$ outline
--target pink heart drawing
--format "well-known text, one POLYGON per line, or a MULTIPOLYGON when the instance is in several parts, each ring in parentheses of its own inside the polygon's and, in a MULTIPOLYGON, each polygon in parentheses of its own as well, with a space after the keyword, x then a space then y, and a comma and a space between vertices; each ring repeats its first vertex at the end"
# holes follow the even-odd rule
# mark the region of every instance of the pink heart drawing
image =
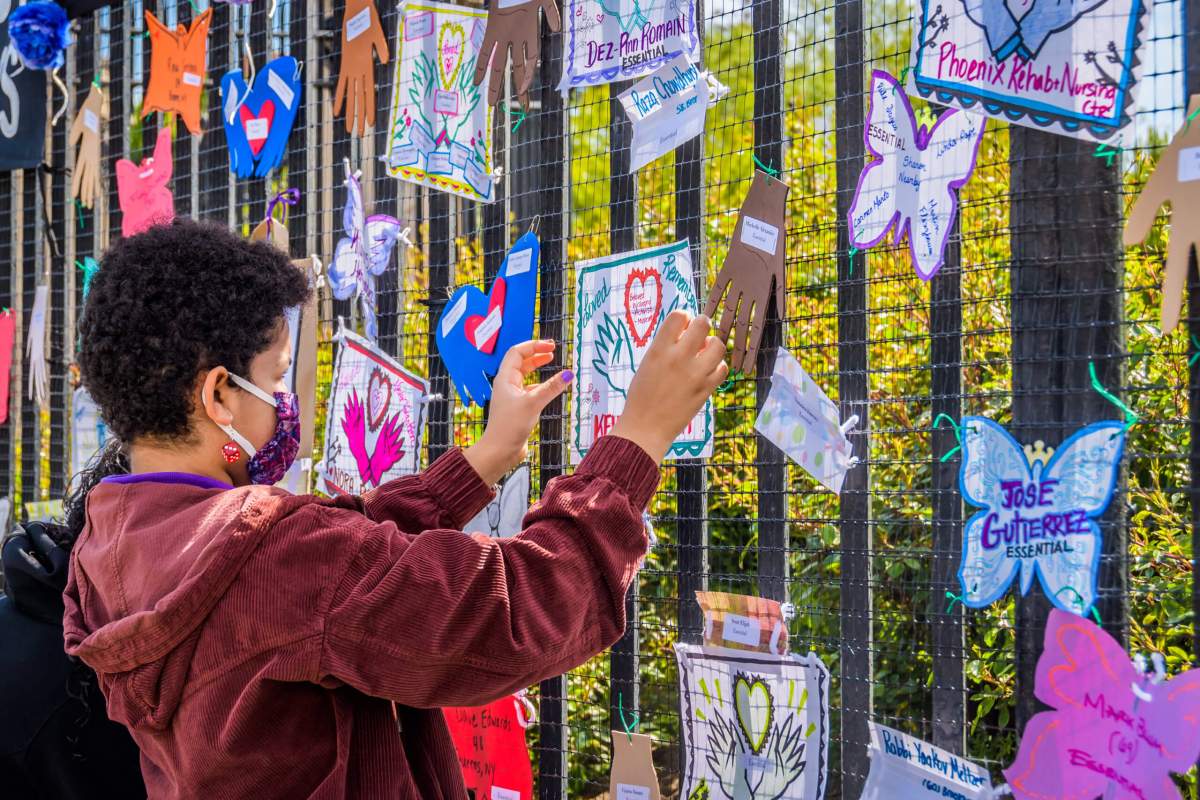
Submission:
POLYGON ((645 346, 653 335, 662 306, 662 287, 660 275, 655 268, 633 269, 629 275, 625 290, 624 302, 627 322, 636 345, 640 347, 645 346))
POLYGON ((367 401, 367 410, 369 429, 373 431, 377 430, 382 422, 390 406, 393 390, 391 381, 380 368, 376 368, 372 372, 368 382, 367 401))

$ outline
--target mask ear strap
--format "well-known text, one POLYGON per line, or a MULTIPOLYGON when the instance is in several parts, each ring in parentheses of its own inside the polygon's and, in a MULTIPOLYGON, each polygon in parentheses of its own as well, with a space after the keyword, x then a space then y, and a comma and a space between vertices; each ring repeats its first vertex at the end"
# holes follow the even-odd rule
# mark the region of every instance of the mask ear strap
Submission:
POLYGON ((266 392, 256 385, 233 373, 229 372, 228 374, 231 380, 241 388, 247 391, 274 407, 277 407, 277 401, 272 395, 266 392))
POLYGON ((256 456, 256 450, 248 440, 231 426, 217 423, 218 427, 244 450, 249 458, 256 456))

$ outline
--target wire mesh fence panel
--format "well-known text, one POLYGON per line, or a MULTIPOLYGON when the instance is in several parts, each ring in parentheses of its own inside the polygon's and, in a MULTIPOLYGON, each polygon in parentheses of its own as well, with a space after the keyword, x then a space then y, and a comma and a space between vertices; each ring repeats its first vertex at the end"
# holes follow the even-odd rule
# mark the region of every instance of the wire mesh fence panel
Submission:
MULTIPOLYGON (((897 728, 985 766, 998 783, 1040 702, 1033 692, 1050 608, 1078 605, 1134 653, 1162 652, 1170 674, 1193 664, 1200 593, 1193 579, 1197 519, 1200 292, 1193 253, 1181 326, 1161 329, 1166 254, 1193 226, 1186 207, 1161 212, 1144 243, 1126 249, 1121 235, 1134 202, 1200 88, 1198 0, 1160 0, 1144 14, 1137 108, 1120 138, 1104 143, 989 118, 967 179, 951 185, 946 200, 957 208, 932 278, 914 269, 923 220, 913 219, 905 239, 858 247, 852 227, 880 106, 880 70, 899 80, 896 109, 911 107, 909 134, 923 151, 952 111, 950 95, 907 93, 914 49, 943 60, 949 9, 932 2, 670 0, 669 7, 689 22, 712 98, 703 132, 644 164, 644 133, 621 99, 638 78, 558 90, 579 57, 570 34, 587 4, 565 3, 565 32, 543 28, 525 111, 506 69, 500 103, 469 141, 490 166, 491 202, 480 202, 398 173, 392 160, 407 7, 378 5, 386 47, 349 90, 373 115, 361 135, 333 105, 343 70, 343 0, 251 4, 163 1, 111 5, 74 22, 64 73, 68 96, 47 84, 48 120, 65 103, 63 119, 46 129, 43 167, 0 172, 0 306, 17 318, 7 422, 0 427, 0 474, 17 520, 38 516, 70 486, 77 379, 74 363, 87 268, 122 231, 116 162, 152 157, 159 129, 169 132, 175 213, 229 225, 246 236, 274 207, 294 258, 314 254, 328 266, 347 230, 348 176, 359 174, 365 213, 394 216, 402 232, 376 282, 373 306, 320 289, 311 490, 329 490, 319 477, 332 378, 344 330, 363 332, 375 316, 378 347, 428 383, 422 464, 480 437, 489 408, 464 403, 437 348, 437 322, 456 288, 493 286, 510 247, 531 229, 541 241, 535 332, 558 346, 543 379, 570 365, 585 336, 577 287, 594 259, 683 242, 700 308, 735 244, 739 210, 757 179, 785 185, 783 300, 760 304, 758 353, 714 395, 711 452, 666 463, 647 518, 656 540, 624 601, 629 624, 620 640, 584 664, 532 688, 539 719, 528 731, 539 797, 608 795, 612 732, 650 733, 663 795, 679 795, 689 764, 713 756, 706 744, 686 753, 676 643, 701 643, 706 623, 694 594, 706 590, 755 595, 791 604, 790 650, 818 655, 831 674, 827 797, 859 798, 869 771, 870 722, 897 728), (989 508, 961 490, 978 417, 1003 427, 1034 476, 1089 423, 1119 419, 1123 446, 1109 502, 1096 515, 1095 588, 1056 585, 1028 561, 1002 578, 963 567, 975 522, 989 508), (834 401, 856 460, 834 494, 756 425, 786 354, 834 401), (232 173, 221 82, 231 70, 251 76, 289 55, 299 63, 296 121, 278 166, 246 179, 232 173), (147 16, 184 28, 211 12, 199 136, 173 114, 143 113, 152 56, 147 16), (91 208, 71 199, 78 154, 68 128, 95 85, 102 91, 100 190, 91 208), (30 322, 40 285, 48 291, 45 401, 31 395, 30 322)), ((530 442, 531 502, 571 466, 581 442, 579 410, 600 390, 577 377, 570 393, 550 404, 530 442)), ((638 27, 661 8, 623 2, 611 14, 626 33, 614 40, 633 64, 638 27)), ((1115 49, 1079 40, 1079 61, 1114 87, 1115 49)), ((1194 773, 1175 778, 1188 797, 1197 793, 1194 773)))

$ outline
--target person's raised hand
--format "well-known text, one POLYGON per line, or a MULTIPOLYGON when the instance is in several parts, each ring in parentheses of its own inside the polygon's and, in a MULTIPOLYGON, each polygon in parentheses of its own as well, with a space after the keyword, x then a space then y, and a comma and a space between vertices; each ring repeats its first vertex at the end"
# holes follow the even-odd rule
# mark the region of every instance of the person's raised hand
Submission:
POLYGON ((623 412, 610 433, 634 442, 655 460, 662 461, 676 437, 683 432, 713 392, 726 378, 730 369, 725 361, 726 347, 722 340, 710 334, 711 322, 707 316, 692 316, 683 310, 675 310, 665 318, 631 382, 623 412))
POLYGON ((494 380, 489 408, 488 422, 484 433, 476 443, 464 450, 464 454, 479 475, 488 483, 493 484, 526 458, 529 438, 545 407, 568 387, 573 377, 569 371, 561 371, 542 383, 526 385, 527 378, 554 359, 555 342, 547 340, 534 340, 515 345, 505 354, 494 380))

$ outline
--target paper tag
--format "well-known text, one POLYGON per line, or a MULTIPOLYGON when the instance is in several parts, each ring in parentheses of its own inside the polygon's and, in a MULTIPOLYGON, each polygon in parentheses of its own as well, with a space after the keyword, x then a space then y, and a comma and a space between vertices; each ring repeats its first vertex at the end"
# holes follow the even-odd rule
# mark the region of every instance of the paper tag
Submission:
POLYGON ((473 158, 468 160, 463 169, 464 177, 474 190, 482 196, 486 196, 490 194, 491 185, 490 178, 480 167, 473 158))
POLYGON ((430 153, 428 160, 427 171, 432 174, 450 174, 454 171, 450 161, 450 154, 446 151, 430 153))
POLYGON ((769 758, 757 756, 749 753, 741 753, 737 759, 738 767, 749 772, 763 772, 772 768, 772 763, 769 758))
POLYGON ((295 93, 283 78, 273 70, 268 71, 267 80, 269 88, 279 97, 288 110, 291 109, 295 99, 295 93))
POLYGON ((347 42, 351 41, 367 30, 371 24, 371 14, 372 6, 368 5, 353 16, 346 20, 345 27, 346 38, 347 42))
POLYGON ((779 229, 775 226, 750 216, 744 216, 741 232, 741 241, 746 244, 774 256, 776 252, 778 243, 779 229))
POLYGON ((533 248, 528 248, 513 253, 509 255, 505 269, 505 276, 513 276, 523 274, 530 270, 532 261, 533 248))
POLYGON ((651 796, 650 786, 638 785, 619 783, 617 785, 617 792, 615 800, 649 800, 651 796))
POLYGON ((410 41, 430 35, 433 31, 433 12, 425 12, 423 13, 415 14, 410 17, 406 16, 404 24, 405 36, 405 41, 410 41))
POLYGON ((181 82, 186 85, 196 87, 200 87, 202 82, 200 76, 194 73, 183 71, 181 78, 181 82))
POLYGON ((97 114, 89 109, 84 109, 83 114, 83 123, 86 128, 94 133, 99 133, 99 119, 97 114))
POLYGON ((224 99, 223 111, 224 119, 232 123, 239 104, 238 89, 234 86, 230 86, 231 90, 224 99))
POLYGON ((247 139, 251 141, 255 141, 267 138, 269 131, 269 124, 267 118, 253 118, 245 122, 245 130, 247 139))
POLYGON ((464 293, 459 299, 444 315, 441 322, 442 326, 442 333, 443 337, 449 336, 450 332, 457 324, 466 312, 467 302, 467 297, 464 293))
POLYGON ((486 34, 485 27, 485 23, 477 19, 473 24, 471 38, 472 45, 476 51, 482 50, 484 40, 486 34))
POLYGON ((1181 148, 1178 154, 1178 181, 1181 183, 1200 180, 1200 147, 1181 148))
POLYGON ((521 800, 521 796, 519 791, 504 788, 493 785, 491 788, 491 796, 492 800, 521 800))
POLYGON ((523 5, 530 0, 499 0, 498 5, 499 9, 506 9, 522 5, 523 5))
POLYGON ((480 323, 475 332, 475 339, 474 343, 477 349, 481 349, 484 344, 500 329, 503 321, 503 311, 502 307, 496 307, 490 311, 484 321, 480 323))
POLYGON ((727 612, 724 617, 722 636, 724 640, 752 646, 758 646, 761 638, 761 625, 758 619, 727 612))
POLYGON ((434 111, 438 113, 457 116, 459 112, 459 98, 457 92, 437 89, 434 94, 434 111))

